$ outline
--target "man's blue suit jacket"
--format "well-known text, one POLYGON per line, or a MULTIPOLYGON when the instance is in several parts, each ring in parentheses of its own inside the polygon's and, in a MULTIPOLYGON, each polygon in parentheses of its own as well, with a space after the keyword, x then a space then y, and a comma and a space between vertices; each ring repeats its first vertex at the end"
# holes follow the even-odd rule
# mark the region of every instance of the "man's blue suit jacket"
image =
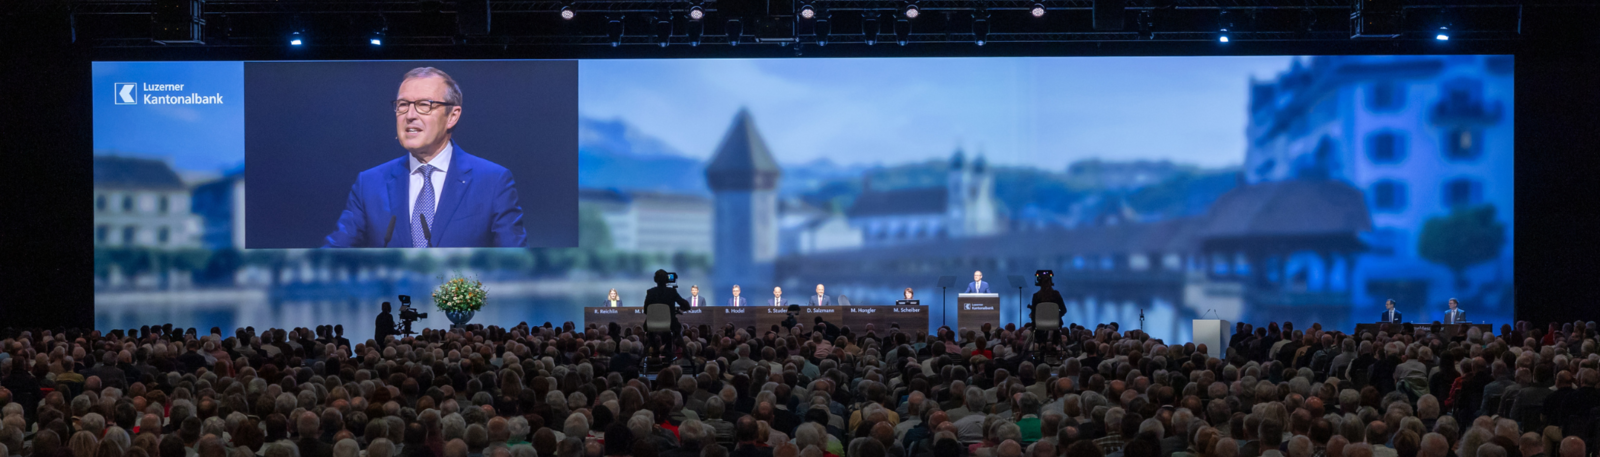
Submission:
MULTIPOLYGON (((434 247, 526 247, 526 232, 514 180, 510 171, 499 165, 467 153, 453 143, 454 150, 434 218, 427 221, 431 232, 431 242, 434 247)), ((403 156, 360 173, 350 192, 346 207, 339 218, 336 230, 326 237, 324 247, 412 247, 409 201, 408 156, 403 156), (392 215, 395 219, 393 234, 385 246, 384 237, 392 215)))
POLYGON ((986 282, 971 282, 968 287, 964 293, 992 293, 989 288, 989 284, 986 282))

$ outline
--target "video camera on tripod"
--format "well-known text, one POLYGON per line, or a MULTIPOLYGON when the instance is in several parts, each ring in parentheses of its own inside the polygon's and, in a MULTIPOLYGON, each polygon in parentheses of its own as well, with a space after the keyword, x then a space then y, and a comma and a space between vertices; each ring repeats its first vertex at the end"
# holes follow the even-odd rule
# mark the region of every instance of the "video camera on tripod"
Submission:
POLYGON ((411 335, 416 333, 412 329, 412 324, 419 319, 429 318, 427 313, 420 313, 411 307, 411 297, 408 295, 399 295, 398 297, 401 304, 400 312, 399 313, 401 322, 397 329, 398 333, 405 335, 411 335))

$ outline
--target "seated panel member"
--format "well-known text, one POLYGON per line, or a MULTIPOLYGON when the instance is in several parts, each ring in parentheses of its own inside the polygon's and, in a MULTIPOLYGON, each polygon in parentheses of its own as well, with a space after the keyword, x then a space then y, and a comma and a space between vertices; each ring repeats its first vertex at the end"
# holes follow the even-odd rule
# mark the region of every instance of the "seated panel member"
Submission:
POLYGON ((728 306, 739 307, 748 306, 746 300, 740 296, 741 290, 740 285, 734 285, 731 290, 732 296, 728 302, 728 306))
POLYGON ((908 287, 903 290, 903 299, 897 301, 895 305, 920 305, 920 302, 914 298, 914 292, 912 288, 908 287))
POLYGON ((348 196, 346 207, 338 218, 335 231, 326 236, 324 247, 526 247, 526 230, 512 173, 502 166, 466 152, 453 142, 452 133, 462 114, 462 90, 447 73, 432 67, 419 67, 406 73, 392 106, 399 144, 409 153, 359 173, 348 196))
POLYGON ((1459 304, 1457 298, 1452 298, 1448 300, 1448 306, 1449 308, 1445 314, 1444 320, 1444 324, 1458 324, 1468 322, 1466 318, 1465 311, 1458 308, 1459 304))
POLYGON ((608 294, 608 298, 602 306, 607 307, 622 307, 619 295, 616 289, 612 287, 608 294))
POLYGON ((962 293, 992 293, 989 287, 989 283, 982 281, 983 275, 981 271, 975 271, 973 277, 974 277, 974 281, 968 285, 967 289, 962 293))
POLYGON ((1380 322, 1385 323, 1398 324, 1402 323, 1402 315, 1399 311, 1395 309, 1396 302, 1392 299, 1388 299, 1385 303, 1386 309, 1381 315, 1380 322))
POLYGON ((826 295, 824 285, 818 284, 816 287, 816 295, 811 296, 808 303, 812 306, 831 306, 832 304, 830 297, 826 295))
POLYGON ((773 298, 769 299, 768 306, 782 306, 785 304, 782 297, 782 287, 774 287, 773 294, 773 298))
POLYGON ((692 307, 699 307, 703 301, 698 295, 699 290, 697 285, 692 285, 690 289, 691 293, 691 297, 687 298, 691 308, 692 307))

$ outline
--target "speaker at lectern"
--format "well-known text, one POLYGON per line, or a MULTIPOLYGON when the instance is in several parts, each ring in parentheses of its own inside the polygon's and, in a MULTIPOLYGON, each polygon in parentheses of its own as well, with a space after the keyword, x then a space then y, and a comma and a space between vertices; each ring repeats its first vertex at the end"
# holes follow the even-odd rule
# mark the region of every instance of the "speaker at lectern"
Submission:
POLYGON ((977 329, 986 323, 1000 326, 999 293, 963 293, 958 295, 957 306, 957 329, 962 328, 977 329))

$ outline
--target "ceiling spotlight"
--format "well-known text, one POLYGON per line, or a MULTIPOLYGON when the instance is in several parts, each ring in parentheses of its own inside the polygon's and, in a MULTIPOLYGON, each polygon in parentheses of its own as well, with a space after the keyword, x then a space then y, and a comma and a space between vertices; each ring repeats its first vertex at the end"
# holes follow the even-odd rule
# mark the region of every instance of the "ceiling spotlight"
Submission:
POLYGON ((560 10, 560 17, 565 20, 571 20, 575 18, 576 12, 569 6, 563 6, 560 10))
POLYGON ((1227 43, 1230 41, 1229 34, 1229 30, 1233 25, 1232 19, 1233 17, 1228 10, 1220 10, 1218 14, 1218 26, 1219 30, 1218 39, 1219 43, 1227 43))
POLYGON ((1141 12, 1138 16, 1137 21, 1138 35, 1140 39, 1151 40, 1154 38, 1152 27, 1153 25, 1153 20, 1148 12, 1141 12))
POLYGON ((869 13, 864 15, 862 22, 862 30, 865 44, 872 45, 877 41, 877 37, 880 30, 876 13, 869 13))
POLYGON ((729 19, 726 24, 725 29, 730 46, 735 46, 739 45, 742 34, 742 24, 740 20, 736 19, 729 19))
POLYGON ((799 14, 801 18, 809 20, 814 18, 816 15, 815 9, 811 5, 807 4, 802 6, 799 14))
POLYGON ((303 46, 304 42, 303 38, 300 32, 296 31, 292 32, 289 38, 289 44, 292 46, 303 46))
POLYGON ((1451 38, 1447 27, 1441 26, 1436 34, 1435 39, 1439 41, 1447 41, 1451 38))
POLYGON ((829 41, 829 36, 831 32, 831 27, 830 14, 823 13, 818 15, 812 26, 814 34, 816 38, 816 42, 818 46, 826 46, 829 41))
POLYGON ((901 46, 907 45, 909 41, 909 35, 911 31, 911 23, 906 19, 900 19, 896 21, 894 28, 897 43, 901 46))
POLYGON ((906 8, 904 15, 907 19, 916 19, 920 14, 919 9, 916 4, 909 4, 906 8))
POLYGON ((1046 11, 1045 7, 1041 4, 1035 3, 1030 11, 1031 15, 1036 18, 1045 16, 1046 11))
POLYGON ((619 47, 621 43, 624 30, 624 25, 620 18, 613 17, 609 19, 607 27, 608 36, 612 47, 619 47))
POLYGON ((704 27, 704 23, 700 21, 692 21, 687 24, 686 34, 688 38, 690 46, 697 46, 701 43, 704 27))
POLYGON ((700 6, 696 5, 691 7, 689 11, 688 16, 691 20, 698 21, 704 18, 705 12, 700 6))
POLYGON ((381 46, 382 42, 381 38, 377 38, 375 37, 369 39, 369 43, 372 45, 377 46, 381 46))
POLYGON ((987 20, 988 15, 980 10, 979 12, 974 14, 972 25, 972 29, 974 36, 974 41, 977 46, 984 46, 987 41, 987 37, 990 29, 987 20))
POLYGON ((670 14, 667 10, 663 9, 656 17, 657 22, 655 28, 657 43, 662 47, 666 47, 669 45, 673 31, 673 25, 670 14))

